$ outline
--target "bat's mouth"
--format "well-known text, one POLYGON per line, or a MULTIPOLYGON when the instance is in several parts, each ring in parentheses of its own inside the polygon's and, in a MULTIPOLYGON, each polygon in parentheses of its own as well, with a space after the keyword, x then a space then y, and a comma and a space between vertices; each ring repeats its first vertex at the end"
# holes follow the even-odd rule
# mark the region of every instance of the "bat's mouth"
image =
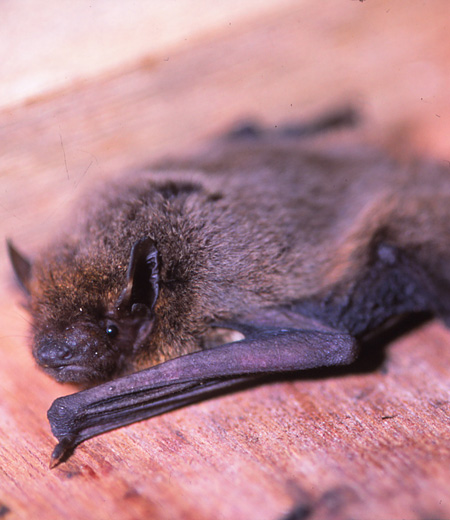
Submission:
POLYGON ((46 373, 61 383, 69 383, 84 384, 89 383, 91 384, 101 382, 106 378, 104 372, 97 371, 93 367, 89 367, 73 364, 61 365, 57 367, 43 367, 46 373))

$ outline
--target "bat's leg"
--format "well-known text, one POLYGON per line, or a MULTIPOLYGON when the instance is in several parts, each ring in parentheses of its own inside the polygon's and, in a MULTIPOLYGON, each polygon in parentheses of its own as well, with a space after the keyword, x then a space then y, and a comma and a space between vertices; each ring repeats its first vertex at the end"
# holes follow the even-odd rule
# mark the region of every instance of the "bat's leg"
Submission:
POLYGON ((354 127, 359 123, 360 117, 357 111, 352 107, 347 107, 345 106, 338 109, 328 111, 312 120, 301 124, 284 125, 279 128, 279 132, 283 137, 294 138, 299 138, 312 136, 326 132, 335 130, 346 127, 354 127))
POLYGON ((253 120, 241 122, 226 133, 225 138, 233 141, 247 139, 256 140, 264 137, 279 136, 285 138, 298 138, 311 137, 325 132, 347 127, 352 127, 357 125, 360 119, 359 115, 354 108, 345 106, 337 109, 328 111, 320 115, 309 121, 300 122, 295 124, 281 125, 274 130, 270 130, 261 126, 253 120))
POLYGON ((256 332, 241 341, 180 357, 148 369, 81 392, 57 399, 49 410, 48 415, 53 432, 60 442, 52 455, 52 466, 57 464, 78 444, 86 439, 112 429, 144 419, 199 400, 218 390, 232 386, 259 375, 290 372, 324 366, 350 364, 357 356, 357 347, 353 338, 345 333, 302 331, 294 329, 272 329, 256 332))

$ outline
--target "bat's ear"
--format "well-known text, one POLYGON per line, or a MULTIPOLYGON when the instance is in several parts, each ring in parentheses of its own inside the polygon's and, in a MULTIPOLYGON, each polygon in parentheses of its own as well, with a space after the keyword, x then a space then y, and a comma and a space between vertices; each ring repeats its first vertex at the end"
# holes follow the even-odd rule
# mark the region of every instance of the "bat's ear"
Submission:
POLYGON ((159 291, 159 269, 158 252, 152 238, 144 237, 134 243, 131 252, 127 273, 126 286, 116 303, 116 308, 118 311, 123 310, 133 313, 147 312, 152 310, 156 302, 159 291))
POLYGON ((16 249, 12 243, 8 238, 7 243, 7 247, 9 256, 14 272, 19 283, 21 287, 27 295, 30 295, 30 291, 31 269, 32 265, 30 261, 16 249))

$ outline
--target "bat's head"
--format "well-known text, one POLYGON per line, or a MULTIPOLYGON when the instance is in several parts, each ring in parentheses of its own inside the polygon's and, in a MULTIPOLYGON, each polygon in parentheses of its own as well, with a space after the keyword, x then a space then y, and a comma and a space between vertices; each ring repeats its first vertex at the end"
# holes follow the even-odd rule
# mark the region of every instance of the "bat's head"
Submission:
POLYGON ((96 262, 81 255, 74 255, 69 247, 36 260, 33 264, 8 243, 9 255, 18 280, 27 295, 27 304, 32 314, 34 335, 33 354, 39 365, 59 382, 73 382, 88 385, 112 379, 128 370, 133 360, 146 345, 154 324, 154 307, 158 297, 159 287, 158 253, 152 240, 144 237, 133 244, 127 265, 113 265, 105 266, 105 262, 96 262))

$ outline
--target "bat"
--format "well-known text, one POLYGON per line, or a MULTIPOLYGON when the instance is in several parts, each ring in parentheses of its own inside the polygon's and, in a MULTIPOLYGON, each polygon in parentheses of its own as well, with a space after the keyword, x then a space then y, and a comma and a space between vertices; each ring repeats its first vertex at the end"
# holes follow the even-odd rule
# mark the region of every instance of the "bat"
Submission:
POLYGON ((234 129, 201 151, 186 158, 163 160, 144 170, 110 181, 80 201, 78 209, 55 239, 31 260, 8 242, 9 255, 32 317, 33 354, 38 364, 57 381, 78 383, 84 390, 55 400, 47 413, 53 433, 59 442, 52 453, 51 467, 66 459, 81 442, 93 436, 197 401, 262 376, 352 363, 367 340, 406 315, 428 312, 450 322, 450 167, 425 158, 399 162, 375 147, 327 137, 356 122, 354 111, 336 111, 302 124, 283 126, 272 130, 251 124, 234 129))

